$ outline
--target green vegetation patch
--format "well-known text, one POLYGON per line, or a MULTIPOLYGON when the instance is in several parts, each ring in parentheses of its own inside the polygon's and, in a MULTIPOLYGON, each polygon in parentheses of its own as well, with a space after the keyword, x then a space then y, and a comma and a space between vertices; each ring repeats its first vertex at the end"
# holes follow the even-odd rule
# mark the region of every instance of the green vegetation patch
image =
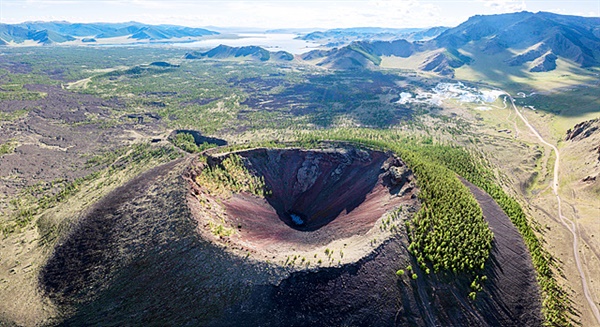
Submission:
POLYGON ((0 156, 13 153, 18 144, 16 141, 11 140, 4 143, 0 144, 0 156))
POLYGON ((189 133, 178 133, 170 140, 174 145, 185 151, 189 153, 198 153, 210 148, 216 147, 217 145, 205 142, 199 145, 196 144, 193 135, 189 133))
POLYGON ((17 110, 10 112, 0 112, 0 122, 3 121, 15 121, 27 115, 29 111, 21 109, 22 110, 17 110))
MULTIPOLYGON (((496 201, 519 231, 532 256, 533 265, 537 272, 537 279, 542 291, 542 312, 546 326, 572 326, 570 315, 574 313, 570 305, 568 295, 556 281, 553 268, 557 268, 553 257, 543 247, 542 242, 535 233, 517 199, 507 194, 496 181, 496 177, 483 156, 460 147, 436 144, 427 138, 425 142, 403 136, 400 132, 362 129, 342 129, 304 134, 299 138, 313 142, 324 139, 348 141, 375 148, 391 150, 400 155, 414 172, 421 191, 419 196, 423 204, 422 208, 409 223, 410 247, 420 264, 425 260, 437 269, 441 268, 467 272, 481 268, 487 259, 491 248, 492 234, 483 218, 474 198, 458 179, 456 173, 485 191, 496 201), (455 228, 457 223, 467 227, 463 232, 455 228), (436 241, 427 235, 434 233, 442 238, 436 241), (453 241, 453 237, 458 237, 460 242, 453 241), (465 250, 459 249, 466 246, 465 250), (453 256, 448 254, 457 253, 453 256)), ((468 295, 473 301, 476 297, 476 292, 481 290, 481 282, 488 280, 486 276, 476 276, 471 285, 472 292, 468 295)))
POLYGON ((20 92, 0 92, 0 100, 26 101, 27 100, 33 101, 34 100, 40 100, 46 97, 47 95, 46 93, 42 92, 36 92, 22 91, 20 92))
POLYGON ((443 269, 450 270, 454 272, 463 271, 473 272, 484 268, 485 263, 489 257, 493 235, 483 217, 481 208, 469 190, 458 180, 456 175, 444 166, 431 162, 429 157, 417 154, 406 161, 417 176, 417 182, 420 188, 419 197, 423 204, 422 209, 417 213, 408 227, 411 242, 409 249, 417 258, 418 262, 423 266, 426 260, 431 263, 435 271, 443 269))
POLYGON ((245 166, 241 157, 235 154, 231 154, 222 161, 220 165, 210 166, 206 166, 198 176, 195 181, 211 193, 211 194, 228 196, 233 193, 247 192, 261 197, 269 194, 263 178, 252 174, 248 170, 245 166))

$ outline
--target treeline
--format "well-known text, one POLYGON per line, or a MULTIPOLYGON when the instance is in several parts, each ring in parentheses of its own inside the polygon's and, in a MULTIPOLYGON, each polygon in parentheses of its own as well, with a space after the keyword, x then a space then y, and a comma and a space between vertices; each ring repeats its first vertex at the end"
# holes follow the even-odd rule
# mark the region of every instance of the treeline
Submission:
POLYGON ((543 247, 541 242, 532 229, 520 204, 515 198, 510 196, 497 184, 493 173, 482 160, 479 160, 477 156, 457 147, 437 145, 423 149, 430 157, 434 157, 451 169, 488 193, 498 204, 509 217, 522 236, 532 256, 533 264, 538 274, 537 278, 543 293, 543 313, 548 326, 570 326, 569 312, 571 313, 568 296, 556 282, 552 268, 554 264, 554 259, 543 247))

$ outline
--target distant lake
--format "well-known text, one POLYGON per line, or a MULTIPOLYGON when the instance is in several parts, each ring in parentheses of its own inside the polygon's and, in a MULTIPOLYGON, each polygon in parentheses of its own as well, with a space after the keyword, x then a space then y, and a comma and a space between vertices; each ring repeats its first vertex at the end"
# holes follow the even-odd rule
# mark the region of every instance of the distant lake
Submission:
POLYGON ((172 43, 172 45, 177 46, 195 48, 203 48, 210 49, 222 44, 233 47, 250 46, 259 46, 271 51, 286 51, 295 54, 301 54, 318 48, 321 44, 295 39, 299 35, 293 34, 275 34, 267 33, 259 34, 243 33, 245 34, 225 35, 219 35, 198 41, 186 43, 172 43))

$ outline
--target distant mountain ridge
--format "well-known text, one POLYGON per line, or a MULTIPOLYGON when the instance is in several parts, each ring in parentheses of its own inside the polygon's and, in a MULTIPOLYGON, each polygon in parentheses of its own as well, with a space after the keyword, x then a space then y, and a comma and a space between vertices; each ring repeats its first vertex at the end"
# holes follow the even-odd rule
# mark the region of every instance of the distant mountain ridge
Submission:
POLYGON ((349 44, 352 41, 391 41, 401 39, 412 41, 428 40, 435 37, 449 28, 448 27, 414 28, 388 28, 366 27, 361 28, 349 28, 333 29, 322 31, 316 31, 298 37, 298 39, 309 41, 327 41, 331 45, 349 44))
POLYGON ((73 41, 79 38, 84 39, 101 39, 117 37, 127 37, 133 40, 163 40, 175 38, 197 37, 220 34, 206 29, 171 25, 152 25, 135 22, 119 23, 72 23, 60 21, 61 22, 28 22, 17 24, 0 24, 0 45, 5 45, 9 43, 22 43, 26 41, 31 41, 46 45, 63 43, 69 41, 73 41))
POLYGON ((556 68, 556 62, 559 58, 573 62, 582 67, 600 66, 600 18, 589 17, 567 16, 544 12, 535 13, 527 12, 481 16, 473 16, 459 26, 445 30, 431 40, 409 42, 404 40, 388 41, 357 41, 347 46, 331 50, 325 55, 317 50, 313 53, 304 54, 302 58, 321 58, 317 65, 333 68, 345 67, 352 68, 367 67, 380 64, 382 56, 409 57, 417 53, 425 53, 429 54, 418 68, 449 76, 454 75, 454 70, 477 59, 471 57, 474 52, 479 56, 490 56, 499 55, 505 58, 501 64, 509 66, 518 66, 531 72, 551 71, 556 68), (354 65, 347 65, 348 58, 353 58, 354 65), (362 58, 355 57, 362 54, 362 58))

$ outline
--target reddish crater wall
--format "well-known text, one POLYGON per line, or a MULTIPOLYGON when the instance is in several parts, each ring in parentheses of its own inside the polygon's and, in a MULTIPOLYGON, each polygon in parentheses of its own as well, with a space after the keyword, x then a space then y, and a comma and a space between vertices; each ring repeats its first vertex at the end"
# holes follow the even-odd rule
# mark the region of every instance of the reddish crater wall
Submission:
POLYGON ((220 200, 231 226, 237 227, 238 233, 231 238, 251 243, 255 247, 272 248, 283 245, 323 245, 333 240, 365 233, 370 230, 381 216, 402 204, 415 205, 417 200, 413 197, 414 188, 410 172, 406 171, 403 179, 392 179, 389 167, 405 167, 403 162, 394 156, 382 152, 357 150, 352 149, 320 150, 309 151, 297 149, 256 149, 238 152, 251 172, 264 178, 266 186, 273 194, 263 199, 247 193, 236 194, 229 198, 220 200))

